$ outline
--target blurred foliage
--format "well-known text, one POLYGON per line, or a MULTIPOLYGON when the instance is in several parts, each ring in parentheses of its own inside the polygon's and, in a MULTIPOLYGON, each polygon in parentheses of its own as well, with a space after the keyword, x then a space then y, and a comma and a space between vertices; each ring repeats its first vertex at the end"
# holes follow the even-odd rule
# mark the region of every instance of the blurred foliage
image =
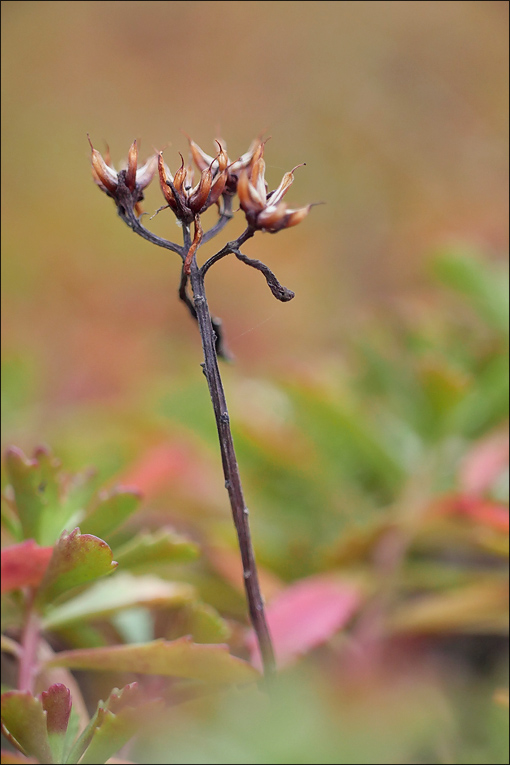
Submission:
MULTIPOLYGON (((192 634, 197 643, 229 640, 233 652, 247 658, 250 644, 237 546, 219 475, 219 458, 206 388, 196 369, 171 392, 157 379, 126 412, 112 413, 100 444, 88 435, 100 411, 81 426, 78 440, 70 430, 62 441, 64 451, 81 456, 86 443, 98 447, 98 475, 86 470, 73 478, 61 473, 48 450, 39 448, 30 463, 14 448, 5 457, 8 474, 5 539, 18 542, 27 537, 51 545, 66 525, 79 522, 90 533, 97 526, 111 546, 121 571, 55 603, 54 594, 66 591, 67 540, 62 538, 39 588, 37 603, 45 609, 43 624, 58 637, 58 653, 46 661, 47 671, 64 666, 96 671, 84 687, 87 705, 92 708, 108 683, 119 685, 130 678, 122 668, 136 668, 137 655, 109 654, 111 644, 149 643, 153 638, 175 641, 177 655, 143 654, 160 679, 144 691, 172 702, 152 726, 144 727, 130 751, 139 762, 505 762, 507 742, 506 686, 508 610, 508 327, 504 320, 508 293, 500 266, 491 266, 473 253, 456 249, 431 255, 432 305, 394 324, 371 323, 348 341, 345 365, 319 367, 273 380, 242 377, 233 366, 224 366, 240 465, 251 507, 254 539, 281 669, 280 681, 270 698, 249 688, 211 694, 164 683, 162 674, 201 673, 198 656, 181 656, 179 635, 192 634), (308 582, 312 600, 320 598, 319 574, 338 582, 341 618, 319 626, 317 605, 290 604, 293 585, 308 582), (98 491, 101 474, 133 488, 98 491), (145 496, 145 512, 134 514, 140 490, 145 496), (108 455, 119 443, 124 445, 115 465, 108 455), (285 599, 287 624, 277 623, 285 599), (102 682, 96 673, 101 666, 109 670, 102 682), (204 548, 200 559, 192 538, 204 548), (190 535, 188 541, 167 525, 190 535)), ((5 624, 12 635, 17 622, 15 597, 5 608, 5 624)), ((99 548, 87 564, 106 574, 109 563, 99 548)), ((90 580, 91 574, 77 567, 75 585, 90 580)), ((39 576, 36 564, 27 576, 39 576)))
MULTIPOLYGON (((327 576, 358 593, 359 603, 349 620, 302 657, 291 656, 270 701, 253 687, 197 697, 156 677, 146 692, 173 702, 125 755, 140 762, 337 762, 508 763, 507 603, 508 523, 508 214, 508 2, 206 3, 193 2, 2 2, 2 143, 3 147, 2 372, 3 447, 16 443, 26 455, 48 442, 72 475, 94 464, 68 492, 69 502, 36 529, 29 511, 22 523, 47 550, 78 511, 100 498, 118 519, 134 500, 117 499, 114 486, 136 487, 144 502, 113 534, 101 527, 120 567, 117 573, 70 593, 45 616, 56 652, 193 636, 199 644, 228 640, 232 653, 247 659, 249 645, 239 560, 223 484, 210 401, 200 370, 200 339, 176 297, 178 263, 124 229, 91 183, 86 132, 110 142, 115 163, 135 136, 143 136, 142 155, 172 142, 165 152, 175 160, 186 145, 181 128, 212 152, 214 134, 222 132, 233 155, 246 149, 252 137, 267 127, 274 161, 269 182, 302 160, 288 202, 324 201, 298 229, 252 240, 245 252, 265 260, 297 297, 290 305, 277 305, 257 275, 226 258, 207 276, 211 310, 220 315, 237 364, 222 367, 268 608, 295 586, 327 576), (172 608, 152 608, 146 601, 157 592, 172 608)), ((79 670, 77 674, 89 718, 130 675, 79 670)), ((10 594, 2 612, 12 640, 19 638, 20 599, 10 594)), ((6 507, 3 545, 23 539, 19 519, 6 507)), ((25 551, 36 583, 48 561, 32 543, 25 551)), ((155 232, 168 237, 169 220, 162 214, 152 221, 155 232)), ((13 678, 12 644, 6 643, 6 684, 13 678)), ((149 188, 146 210, 151 213, 161 203, 149 188)), ((291 626, 298 638, 307 628, 296 616, 291 626)), ((238 235, 240 223, 234 218, 227 237, 238 235)), ((88 521, 106 521, 100 511, 88 521)))
MULTIPOLYGON (((196 557, 198 551, 191 541, 163 528, 155 534, 133 535, 127 544, 115 543, 115 533, 135 510, 139 500, 135 492, 120 488, 108 493, 83 489, 93 476, 69 476, 46 448, 39 447, 30 461, 14 446, 5 455, 8 482, 4 498, 3 529, 12 543, 2 548, 2 652, 18 660, 17 683, 12 672, 6 673, 2 700, 2 734, 18 753, 18 761, 49 763, 96 763, 105 762, 163 708, 163 698, 150 695, 137 681, 112 690, 106 702, 100 700, 89 718, 79 686, 64 668, 85 669, 129 675, 169 677, 191 681, 197 692, 211 685, 243 684, 261 678, 254 668, 230 655, 224 646, 212 645, 229 637, 229 627, 215 610, 200 601, 193 587, 184 583, 167 581, 155 575, 161 562, 167 567, 196 557), (172 626, 172 640, 154 639, 150 613, 163 609, 172 626), (91 533, 82 533, 78 527, 68 531, 77 521, 92 531, 102 531, 113 546, 91 533), (133 576, 128 569, 144 563, 154 573, 150 576, 133 576), (112 548, 118 551, 124 571, 111 578, 120 563, 113 560, 112 548), (54 654, 51 645, 71 646, 54 654)), ((6 753, 2 760, 10 761, 12 754, 6 753)))

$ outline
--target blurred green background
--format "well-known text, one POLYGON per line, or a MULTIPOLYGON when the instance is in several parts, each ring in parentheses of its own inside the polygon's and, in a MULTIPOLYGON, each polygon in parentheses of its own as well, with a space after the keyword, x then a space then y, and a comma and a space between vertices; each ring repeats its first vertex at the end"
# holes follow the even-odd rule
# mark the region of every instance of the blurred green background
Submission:
MULTIPOLYGON (((377 579, 377 542, 394 522, 403 532, 396 560, 406 559, 415 535, 425 534, 398 584, 406 594, 471 583, 488 564, 500 583, 501 540, 487 522, 437 535, 421 522, 425 510, 448 493, 465 492, 499 506, 508 499, 501 443, 507 424, 508 80, 508 6, 507 2, 2 2, 3 445, 14 443, 28 452, 45 441, 69 467, 96 466, 100 479, 136 483, 146 494, 144 523, 170 523, 206 542, 235 549, 207 390, 200 370, 201 350, 198 332, 177 297, 179 259, 132 235, 91 180, 87 132, 100 150, 108 143, 118 168, 134 138, 141 139, 141 158, 166 145, 165 159, 175 171, 189 134, 209 153, 218 133, 226 139, 230 158, 238 157, 261 130, 272 136, 266 148, 267 178, 273 189, 286 171, 303 161, 287 198, 292 207, 322 201, 299 226, 275 235, 260 234, 244 246, 246 255, 264 260, 297 297, 286 305, 275 301, 259 274, 226 257, 207 277, 211 311, 221 317, 235 364, 222 365, 259 558, 273 587, 319 572, 362 570, 377 579), (480 467, 478 444, 492 447, 492 468, 480 467), (453 557, 455 571, 437 564, 453 557)), ((488 723, 472 747, 462 737, 501 681, 500 638, 504 633, 499 600, 490 618, 477 609, 487 602, 485 591, 461 610, 460 623, 436 625, 435 632, 488 633, 496 640, 496 675, 455 718, 449 706, 445 715, 455 732, 437 762, 501 762, 502 738, 488 723)), ((218 579, 196 574, 206 600, 242 620, 245 602, 218 579)), ((325 741, 324 760, 335 762, 337 740, 312 720, 309 742, 325 741)), ((149 224, 157 234, 178 239, 179 229, 166 211, 149 224)), ((330 702, 320 664, 300 683, 330 702)), ((155 183, 147 191, 144 209, 151 213, 163 203, 155 183)), ((240 212, 218 242, 217 249, 244 229, 240 212)), ((417 702, 418 739, 432 722, 417 702)), ((462 695, 464 676, 453 662, 453 694, 462 695)), ((420 681, 406 658, 400 673, 417 685, 420 681)), ((427 745, 414 761, 435 762, 427 745)), ((353 761, 354 733, 341 761, 353 761)), ((225 717, 236 728, 235 699, 225 717)), ((295 678, 289 681, 288 700, 296 701, 295 678)), ((410 757, 389 747, 383 758, 410 757)), ((369 745, 363 761, 376 761, 369 745)))

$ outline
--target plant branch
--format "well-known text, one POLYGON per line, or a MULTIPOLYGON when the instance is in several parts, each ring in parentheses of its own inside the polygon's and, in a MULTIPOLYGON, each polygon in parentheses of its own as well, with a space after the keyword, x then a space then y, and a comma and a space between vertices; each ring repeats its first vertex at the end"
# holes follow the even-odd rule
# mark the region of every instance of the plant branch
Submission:
POLYGON ((240 261, 258 270, 263 274, 270 289, 275 298, 282 302, 287 302, 294 298, 295 294, 293 291, 281 285, 274 273, 263 263, 258 260, 248 258, 237 248, 232 250, 232 251, 240 261))
POLYGON ((242 246, 248 239, 254 236, 255 231, 252 227, 248 226, 242 234, 237 239, 227 243, 224 247, 206 261, 201 268, 202 276, 205 276, 210 267, 224 257, 231 253, 235 253, 238 248, 242 246))
MULTIPOLYGON (((218 434, 226 488, 228 493, 241 553, 244 581, 251 621, 258 641, 265 677, 272 675, 275 670, 274 652, 266 620, 251 538, 247 509, 244 498, 238 465, 234 447, 225 395, 219 370, 215 345, 216 340, 205 292, 204 275, 193 256, 191 263, 190 279, 194 298, 194 304, 201 336, 204 355, 203 369, 207 380, 215 417, 218 434)), ((184 240, 190 244, 189 228, 184 240)))
POLYGON ((119 216, 133 231, 148 241, 156 245, 170 250, 178 254, 183 260, 185 255, 182 246, 157 236, 147 229, 141 224, 134 211, 131 204, 122 205, 118 203, 117 207, 119 216))
POLYGON ((183 247, 156 236, 142 226, 133 209, 132 198, 125 202, 122 198, 118 200, 118 214, 133 231, 149 241, 179 254, 183 262, 179 287, 179 297, 184 303, 193 319, 197 321, 201 335, 204 357, 203 369, 208 383, 218 434, 224 475, 241 554, 244 582, 250 618, 258 642, 265 678, 275 673, 274 652, 265 614, 252 543, 248 517, 231 430, 226 400, 218 364, 218 356, 228 357, 224 347, 219 320, 212 318, 209 311, 205 290, 205 275, 210 267, 228 254, 233 253, 242 261, 262 272, 273 294, 281 301, 290 300, 295 294, 281 285, 269 268, 259 261, 249 259, 240 252, 239 247, 255 234, 255 229, 249 225, 237 240, 228 243, 200 268, 197 263, 196 253, 200 246, 221 231, 232 216, 230 199, 225 203, 225 207, 216 224, 204 234, 201 228, 199 215, 195 215, 195 235, 192 242, 189 223, 183 222, 183 247), (188 293, 188 281, 191 285, 193 297, 188 293))

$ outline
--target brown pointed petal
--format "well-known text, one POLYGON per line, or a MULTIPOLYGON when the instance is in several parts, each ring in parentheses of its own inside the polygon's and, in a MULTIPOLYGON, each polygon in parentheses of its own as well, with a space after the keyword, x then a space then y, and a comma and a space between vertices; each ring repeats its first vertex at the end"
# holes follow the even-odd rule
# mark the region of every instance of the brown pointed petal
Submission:
POLYGON ((265 142, 262 141, 260 135, 257 138, 253 140, 248 150, 240 159, 244 162, 247 167, 251 162, 256 161, 263 155, 263 148, 265 142))
POLYGON ((184 159, 181 154, 181 165, 175 174, 174 179, 174 186, 179 195, 182 195, 182 191, 184 182, 186 177, 186 171, 184 161, 184 159))
POLYGON ((253 155, 249 161, 249 165, 253 166, 256 163, 264 157, 265 142, 270 139, 266 139, 266 141, 253 144, 254 148, 253 155))
POLYGON ((128 162, 126 176, 126 184, 130 191, 134 191, 136 183, 136 176, 138 153, 137 141, 135 140, 131 146, 129 150, 128 157, 128 162))
POLYGON ((240 202, 241 208, 246 212, 252 211, 259 212, 265 208, 265 199, 261 200, 259 196, 249 180, 247 171, 243 169, 240 174, 237 185, 237 192, 240 202))
POLYGON ((209 206, 211 206, 217 202, 222 194, 225 188, 228 177, 228 172, 229 171, 225 170, 218 175, 217 175, 212 186, 208 201, 209 206))
POLYGON ((252 167, 251 180, 251 184, 261 201, 266 204, 267 185, 265 181, 265 162, 261 156, 254 164, 252 167))
POLYGON ((106 150, 104 158, 105 161, 108 166, 113 167, 112 165, 111 158, 110 149, 108 144, 106 144, 106 150))
POLYGON ((290 172, 285 173, 280 184, 276 190, 271 194, 270 199, 271 204, 277 204, 283 197, 286 193, 290 187, 294 180, 294 171, 305 164, 303 163, 293 168, 290 172))
POLYGON ((307 216, 313 206, 310 204, 307 206, 293 210, 287 210, 285 218, 285 223, 284 227, 286 228, 294 226, 298 224, 307 216))
POLYGON ((260 177, 264 180, 265 170, 265 162, 261 156, 252 166, 250 177, 251 182, 253 186, 257 187, 260 177))
POLYGON ((197 191, 200 181, 196 185, 193 189, 194 175, 194 170, 190 157, 188 163, 185 170, 185 175, 183 185, 183 190, 185 194, 188 198, 197 191))
POLYGON ((176 206, 175 200, 172 191, 165 181, 169 180, 172 181, 172 177, 170 172, 164 162, 162 152, 158 153, 158 170, 161 190, 168 205, 175 210, 176 206))
POLYGON ((92 148, 92 154, 91 158, 93 171, 93 176, 95 181, 103 185, 109 192, 114 193, 118 187, 117 173, 105 163, 105 162, 99 151, 92 148))
POLYGON ((206 203, 211 189, 213 176, 210 167, 208 167, 202 171, 201 179, 195 192, 190 196, 189 206, 193 213, 199 213, 206 203))
POLYGON ((230 165, 230 172, 233 174, 238 174, 241 169, 249 167, 253 161, 256 161, 261 155, 261 151, 262 143, 260 138, 256 138, 251 144, 247 152, 240 157, 230 165))
POLYGON ((270 205, 260 213, 257 219, 257 226, 261 229, 271 232, 275 232, 285 227, 287 209, 284 202, 281 202, 277 205, 270 205))
POLYGON ((108 190, 104 185, 100 179, 96 171, 92 165, 91 169, 94 182, 99 186, 101 190, 107 193, 108 193, 108 190))
POLYGON ((136 184, 140 189, 144 189, 150 184, 155 174, 158 163, 156 156, 152 155, 141 168, 138 169, 136 173, 136 184))
POLYGON ((202 172, 210 166, 214 159, 214 158, 205 153, 188 135, 188 139, 190 146, 190 150, 194 161, 199 170, 202 172))
POLYGON ((218 139, 216 142, 219 148, 219 152, 216 158, 215 158, 218 164, 219 171, 222 173, 227 169, 229 163, 228 156, 220 141, 218 139))
POLYGON ((248 175, 246 171, 242 171, 239 176, 237 187, 237 192, 239 199, 241 208, 245 211, 253 210, 253 208, 249 191, 249 180, 248 175))

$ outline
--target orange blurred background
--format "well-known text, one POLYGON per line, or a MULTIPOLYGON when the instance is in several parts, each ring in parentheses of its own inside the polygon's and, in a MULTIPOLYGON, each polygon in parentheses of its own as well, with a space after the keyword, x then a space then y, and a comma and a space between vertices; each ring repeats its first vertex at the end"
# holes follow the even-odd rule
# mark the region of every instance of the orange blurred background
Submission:
MULTIPOLYGON (((164 156, 174 171, 187 148, 186 131, 209 153, 219 132, 226 140, 231 158, 240 155, 261 130, 272 136, 266 148, 267 178, 274 189, 284 172, 303 161, 287 198, 291 206, 323 201, 300 226, 274 235, 260 234, 244 246, 247 256, 262 258, 297 296, 289 305, 275 302, 260 275, 230 257, 214 268, 208 279, 211 310, 223 319, 227 341, 236 358, 236 375, 280 375, 326 363, 343 364, 345 343, 370 317, 392 322, 408 311, 428 311, 427 258, 434 247, 453 241, 467 242, 493 258, 502 258, 507 248, 508 6, 507 2, 2 2, 3 154, 3 353, 11 412, 4 424, 4 443, 13 441, 28 450, 41 440, 56 440, 85 423, 89 405, 100 405, 103 428, 113 408, 149 389, 146 382, 157 380, 171 389, 198 372, 201 351, 198 333, 176 294, 179 272, 178 258, 134 236, 116 216, 114 205, 92 183, 87 132, 101 151, 107 140, 117 167, 135 136, 141 140, 142 156, 169 144, 164 156)), ((159 235, 178 238, 180 232, 167 211, 150 224, 159 235)), ((218 248, 243 230, 241 212, 218 241, 218 248)), ((155 183, 147 192, 145 209, 151 213, 163 203, 155 183)))

